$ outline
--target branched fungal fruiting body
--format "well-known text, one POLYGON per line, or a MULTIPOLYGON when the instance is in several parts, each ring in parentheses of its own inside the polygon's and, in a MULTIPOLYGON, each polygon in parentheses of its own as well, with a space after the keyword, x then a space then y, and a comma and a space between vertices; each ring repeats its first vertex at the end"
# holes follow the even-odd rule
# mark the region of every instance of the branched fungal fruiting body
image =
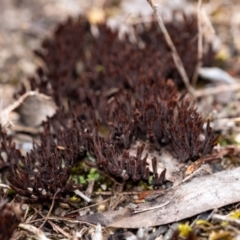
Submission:
POLYGON ((21 155, 18 150, 12 149, 12 155, 15 156, 15 152, 18 154, 14 162, 10 162, 11 167, 13 174, 9 177, 10 185, 20 196, 24 197, 26 201, 32 202, 47 201, 53 198, 54 194, 58 191, 56 199, 62 199, 67 193, 71 193, 77 188, 81 188, 81 186, 75 184, 70 178, 70 172, 76 161, 80 159, 83 154, 82 145, 83 145, 77 120, 63 119, 60 113, 59 113, 52 119, 48 121, 53 124, 45 123, 43 132, 41 135, 41 145, 39 146, 35 145, 32 151, 25 156, 21 155))
MULTIPOLYGON (((52 39, 43 41, 42 49, 35 52, 45 62, 45 68, 38 68, 36 77, 30 79, 31 88, 51 96, 60 107, 56 115, 45 123, 40 146, 36 146, 25 158, 13 147, 6 144, 6 139, 2 137, 2 149, 8 156, 13 156, 13 161, 9 163, 14 175, 10 177, 11 186, 19 195, 24 196, 33 201, 52 199, 55 193, 60 189, 56 198, 60 198, 77 187, 73 183, 69 182, 70 172, 75 163, 85 155, 87 151, 95 157, 95 162, 88 163, 121 181, 147 179, 150 174, 154 175, 154 184, 161 185, 165 178, 166 169, 161 172, 157 172, 157 158, 151 159, 154 173, 150 173, 146 155, 142 153, 147 143, 158 152, 165 148, 180 161, 194 160, 211 152, 215 143, 216 138, 213 134, 208 121, 205 133, 205 137, 202 141, 200 136, 204 131, 203 127, 204 121, 191 102, 185 98, 185 94, 180 94, 178 90, 183 86, 182 80, 174 64, 171 54, 157 23, 153 21, 148 27, 142 23, 133 26, 134 34, 138 40, 134 43, 129 40, 131 36, 127 34, 120 40, 117 31, 112 30, 104 24, 98 25, 99 35, 96 39, 90 31, 90 25, 83 16, 74 22, 71 20, 59 25, 52 39), (136 155, 131 154, 131 147, 139 140, 142 144, 137 149, 136 155), (67 111, 62 107, 68 102, 67 111)), ((194 41, 197 31, 197 16, 180 13, 183 21, 176 23, 174 19, 179 12, 174 12, 172 22, 166 23, 167 28, 190 79, 193 75, 197 59, 197 41, 194 41)), ((210 66, 214 55, 210 43, 209 50, 203 54, 203 65, 210 66)), ((4 160, 0 159, 0 165, 4 160)))

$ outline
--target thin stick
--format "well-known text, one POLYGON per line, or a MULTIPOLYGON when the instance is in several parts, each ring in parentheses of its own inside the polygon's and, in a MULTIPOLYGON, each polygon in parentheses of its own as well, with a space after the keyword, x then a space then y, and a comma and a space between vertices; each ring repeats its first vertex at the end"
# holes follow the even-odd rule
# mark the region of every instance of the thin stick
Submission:
POLYGON ((42 228, 48 219, 51 213, 54 206, 56 196, 60 191, 60 189, 57 189, 56 193, 54 194, 51 206, 47 215, 43 222, 39 228, 39 229, 42 228))
POLYGON ((216 34, 216 32, 213 26, 211 21, 210 20, 208 15, 207 14, 206 10, 204 9, 202 9, 202 19, 204 23, 208 28, 212 36, 212 40, 213 38, 216 34))
POLYGON ((66 232, 61 228, 54 223, 48 219, 48 223, 52 226, 53 230, 55 230, 58 234, 59 232, 64 236, 68 238, 66 239, 70 239, 71 238, 70 234, 69 234, 66 232))
MULTIPOLYGON (((74 213, 79 212, 85 209, 100 205, 106 202, 111 200, 111 198, 107 198, 109 199, 106 199, 98 203, 93 204, 85 207, 79 208, 81 209, 74 210, 66 214, 69 215, 70 215, 74 213)), ((109 195, 113 194, 112 193, 111 191, 109 195)))
POLYGON ((169 201, 166 201, 166 202, 157 206, 147 208, 143 209, 139 209, 133 210, 133 214, 141 213, 144 212, 153 210, 164 207, 165 206, 169 204, 169 201))
MULTIPOLYGON (((137 195, 142 193, 142 191, 129 191, 127 192, 123 192, 120 194, 125 195, 137 195)), ((103 192, 94 192, 94 194, 99 195, 107 196, 112 195, 112 191, 105 191, 103 192)), ((156 191, 155 189, 154 191, 156 191)))
POLYGON ((155 15, 157 18, 158 23, 163 34, 166 42, 171 50, 172 56, 176 67, 189 93, 193 96, 195 96, 195 92, 191 85, 190 85, 188 76, 187 75, 182 62, 179 56, 172 40, 169 34, 168 33, 163 21, 157 10, 157 6, 154 2, 154 0, 147 0, 153 10, 155 15))
POLYGON ((198 57, 197 55, 198 59, 195 69, 192 81, 192 85, 195 86, 196 86, 197 81, 200 67, 202 66, 203 48, 203 39, 202 22, 202 0, 198 0, 197 14, 198 18, 198 57))

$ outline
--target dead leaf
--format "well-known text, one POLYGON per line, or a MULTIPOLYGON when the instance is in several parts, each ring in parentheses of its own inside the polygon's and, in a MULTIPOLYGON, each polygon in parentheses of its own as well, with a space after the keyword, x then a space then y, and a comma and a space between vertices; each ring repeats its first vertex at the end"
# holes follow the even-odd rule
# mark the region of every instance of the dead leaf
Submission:
POLYGON ((193 172, 194 172, 202 166, 203 164, 212 162, 213 161, 220 159, 224 156, 228 154, 230 151, 230 149, 226 148, 215 154, 210 155, 212 156, 203 157, 194 162, 189 166, 188 167, 185 173, 185 177, 186 176, 193 174, 193 172))
POLYGON ((189 182, 186 182, 174 188, 167 190, 165 194, 154 201, 144 204, 140 204, 138 208, 140 210, 144 208, 145 212, 134 214, 131 209, 122 209, 115 211, 110 211, 86 216, 78 217, 78 220, 89 222, 95 224, 99 223, 104 226, 109 226, 119 228, 135 228, 148 227, 162 225, 188 218, 203 212, 213 209, 219 208, 240 201, 240 197, 239 193, 240 189, 240 167, 232 170, 228 170, 205 176, 191 179, 189 182), (168 204, 160 208, 152 209, 160 205, 167 202, 168 204), (145 209, 151 209, 148 211, 145 209))
POLYGON ((40 125, 44 121, 48 119, 46 118, 54 115, 57 109, 57 107, 52 98, 46 95, 40 93, 36 91, 29 91, 20 97, 19 99, 9 106, 1 111, 0 117, 0 121, 1 125, 6 126, 10 126, 8 125, 19 127, 19 126, 27 128, 34 128, 40 125))

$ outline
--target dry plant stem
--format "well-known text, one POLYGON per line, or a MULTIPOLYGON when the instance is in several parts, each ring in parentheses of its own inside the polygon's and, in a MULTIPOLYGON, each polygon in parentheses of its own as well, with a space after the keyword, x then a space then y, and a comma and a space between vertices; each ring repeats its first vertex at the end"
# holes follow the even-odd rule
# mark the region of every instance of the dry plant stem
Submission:
POLYGON ((85 196, 86 196, 90 199, 92 195, 93 190, 95 182, 93 179, 91 182, 90 180, 87 188, 85 192, 85 196))
POLYGON ((212 35, 212 39, 216 34, 216 32, 213 26, 211 21, 210 20, 208 15, 207 14, 206 10, 204 9, 202 9, 202 19, 204 23, 208 28, 210 31, 212 35))
POLYGON ((112 197, 109 205, 109 210, 112 211, 116 209, 118 205, 127 199, 125 195, 119 194, 117 195, 112 197))
POLYGON ((203 48, 203 39, 202 22, 202 0, 198 0, 197 17, 198 15, 198 57, 198 61, 196 65, 192 81, 192 84, 195 88, 197 81, 198 77, 198 73, 201 66, 202 66, 203 48))
POLYGON ((160 205, 153 207, 143 209, 139 209, 133 210, 133 214, 135 214, 139 213, 153 210, 164 207, 165 206, 169 204, 169 201, 166 202, 160 205))
MULTIPOLYGON (((92 224, 88 222, 77 220, 75 220, 63 217, 49 217, 48 220, 53 221, 58 221, 56 222, 63 221, 68 222, 72 224, 76 224, 79 223, 88 225, 93 227, 97 225, 93 224, 92 224)), ((45 218, 42 213, 40 213, 37 209, 33 208, 35 212, 36 212, 43 218, 31 221, 31 223, 33 223, 44 220, 45 218)))
MULTIPOLYGON (((60 232, 61 234, 69 239, 70 239, 70 235, 58 226, 51 221, 51 220, 56 220, 58 223, 60 220, 53 217, 51 218, 50 216, 48 219, 48 222, 56 232, 60 232)), ((41 216, 43 217, 40 219, 35 220, 30 223, 32 223, 40 221, 46 219, 39 211, 34 208, 35 211, 41 216)), ((68 221, 65 219, 64 220, 61 218, 61 221, 68 221)))
MULTIPOLYGON (((71 215, 71 214, 79 212, 85 209, 86 209, 96 206, 100 205, 111 200, 111 198, 107 198, 109 199, 106 199, 100 202, 95 204, 89 205, 85 207, 72 211, 68 213, 67 214, 67 215, 71 215)), ((112 195, 112 192, 109 192, 109 195, 112 195)))
POLYGON ((29 207, 30 209, 29 205, 28 205, 26 210, 24 214, 24 218, 23 216, 24 222, 28 223, 26 221, 27 215, 28 217, 29 207))
POLYGON ((22 224, 21 222, 18 227, 29 232, 33 234, 34 239, 41 240, 49 240, 51 239, 47 238, 41 230, 31 225, 27 224, 22 224))
MULTIPOLYGON (((136 195, 141 194, 141 191, 131 191, 129 192, 123 192, 120 194, 125 195, 136 195)), ((112 192, 108 191, 104 191, 106 192, 95 192, 96 195, 100 195, 107 196, 112 195, 112 192)), ((156 191, 163 192, 163 190, 154 190, 154 193, 156 191)))
POLYGON ((125 196, 122 194, 124 186, 124 183, 114 183, 113 187, 112 188, 112 196, 110 202, 110 210, 114 210, 117 206, 119 204, 123 201, 125 200, 125 196))
POLYGON ((57 233, 59 232, 64 236, 68 238, 66 239, 70 239, 71 238, 70 234, 69 234, 63 230, 63 229, 52 222, 53 221, 48 220, 49 223, 52 227, 57 233))
POLYGON ((83 221, 69 219, 58 217, 50 217, 49 220, 56 221, 65 221, 71 223, 79 223, 84 224, 95 227, 97 225, 93 224, 83 221))
POLYGON ((188 76, 187 75, 182 62, 179 56, 171 38, 166 28, 162 19, 157 10, 157 6, 154 2, 153 0, 147 0, 150 5, 152 8, 156 17, 161 30, 164 36, 166 42, 171 50, 172 56, 177 69, 184 83, 186 88, 190 94, 194 97, 195 97, 195 92, 192 86, 190 85, 188 76))
POLYGON ((45 219, 39 228, 39 229, 42 228, 48 219, 51 213, 54 206, 56 195, 59 193, 60 189, 58 189, 54 195, 53 198, 51 206, 47 215, 45 219))
POLYGON ((181 183, 181 184, 191 179, 195 176, 200 172, 202 171, 200 170, 205 170, 201 167, 197 169, 192 173, 188 176, 183 179, 181 183))

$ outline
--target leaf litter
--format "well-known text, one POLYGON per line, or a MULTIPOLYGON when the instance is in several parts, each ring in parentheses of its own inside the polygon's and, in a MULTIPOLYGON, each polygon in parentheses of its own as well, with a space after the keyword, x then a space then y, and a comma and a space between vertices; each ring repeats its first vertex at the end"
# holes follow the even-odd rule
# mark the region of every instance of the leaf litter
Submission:
POLYGON ((143 204, 139 204, 136 212, 129 209, 124 209, 102 213, 93 214, 88 216, 78 217, 79 220, 90 222, 94 224, 99 223, 105 226, 120 228, 132 228, 151 227, 159 225, 163 225, 185 219, 206 211, 219 208, 240 201, 238 194, 239 188, 239 174, 240 168, 235 168, 237 169, 223 171, 209 175, 201 176, 196 177, 171 189, 166 190, 164 194, 157 199, 151 202, 143 204))

